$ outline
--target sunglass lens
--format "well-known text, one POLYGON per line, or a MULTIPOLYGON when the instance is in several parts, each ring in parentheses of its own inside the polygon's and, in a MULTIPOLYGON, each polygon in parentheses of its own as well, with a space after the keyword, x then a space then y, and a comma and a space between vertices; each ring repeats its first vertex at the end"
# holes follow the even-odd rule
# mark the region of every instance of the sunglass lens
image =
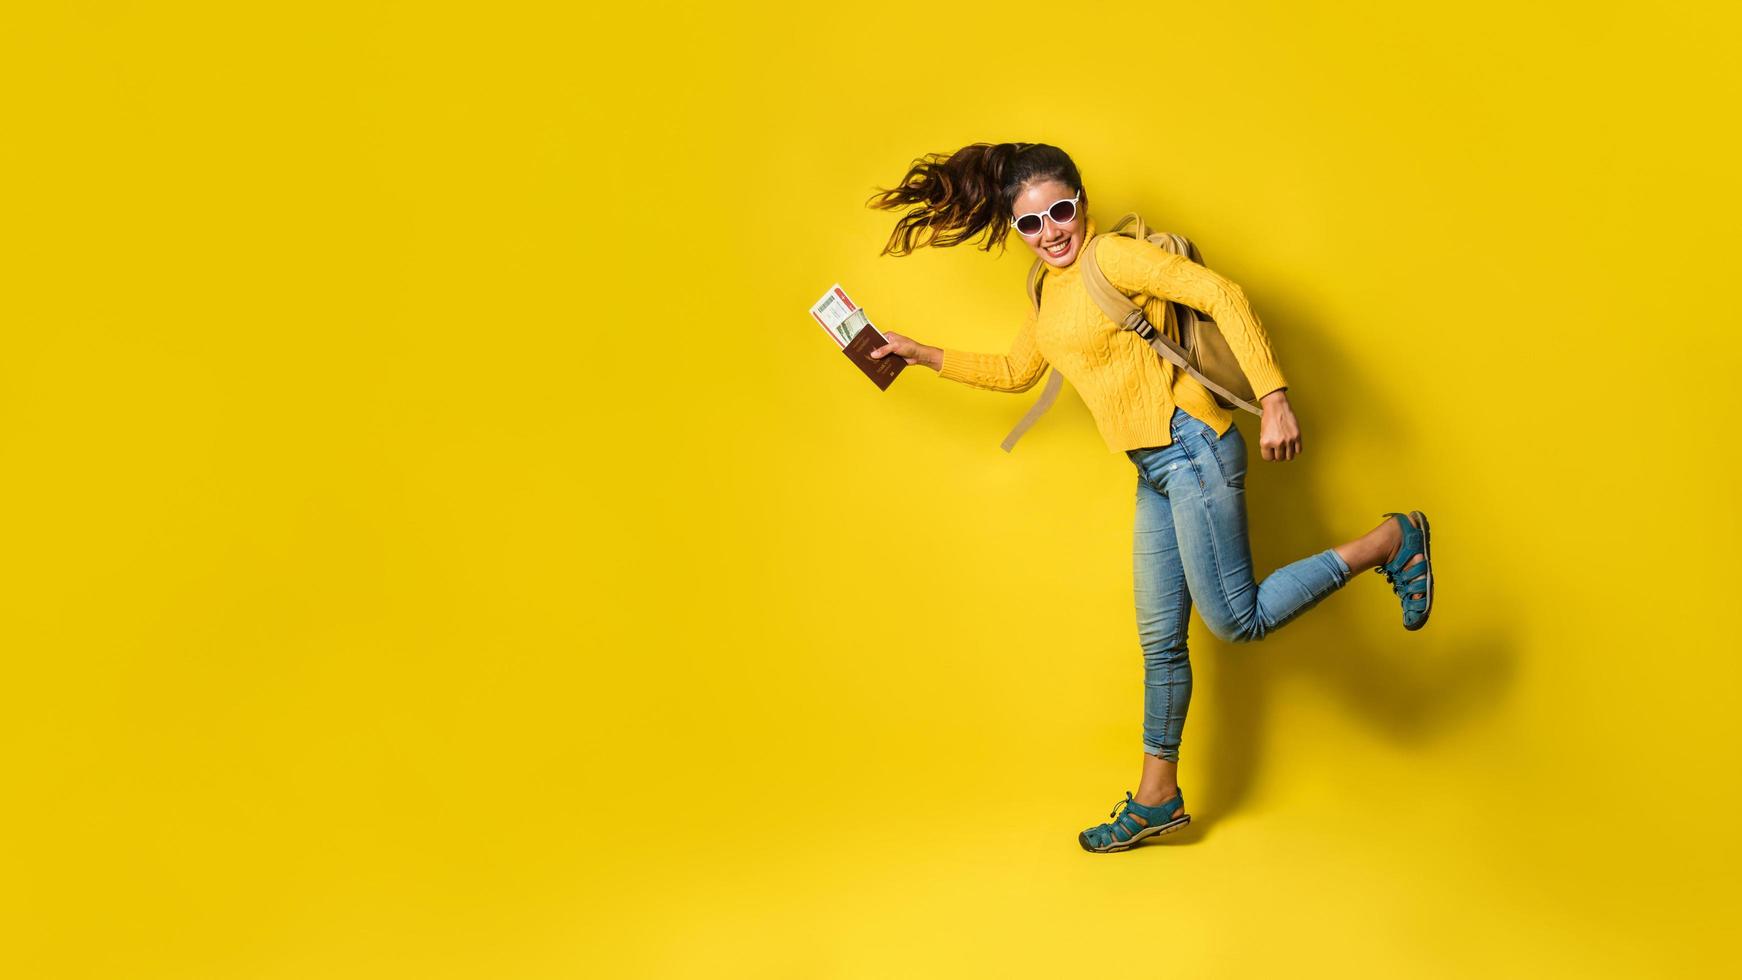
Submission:
POLYGON ((1019 232, 1026 235, 1034 235, 1041 230, 1042 223, 1039 215, 1031 213, 1019 218, 1016 225, 1019 232))
POLYGON ((1066 224, 1074 218, 1076 206, 1074 201, 1068 200, 1062 200, 1053 204, 1048 213, 1055 224, 1066 224))

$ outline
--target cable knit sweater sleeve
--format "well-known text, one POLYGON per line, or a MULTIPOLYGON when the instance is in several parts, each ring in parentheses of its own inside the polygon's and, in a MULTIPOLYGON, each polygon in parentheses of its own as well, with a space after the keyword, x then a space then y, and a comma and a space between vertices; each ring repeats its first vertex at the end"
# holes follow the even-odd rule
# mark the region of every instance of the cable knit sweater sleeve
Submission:
POLYGON ((1203 312, 1213 318, 1253 388, 1255 399, 1288 385, 1276 362, 1267 334, 1239 286, 1222 275, 1151 242, 1118 235, 1104 235, 1096 242, 1096 257, 1100 269, 1117 288, 1175 301, 1203 312))
POLYGON ((1007 355, 983 354, 944 349, 940 376, 979 388, 1008 392, 1022 392, 1032 387, 1045 371, 1047 362, 1038 349, 1035 340, 1038 312, 1030 305, 1027 319, 1007 355))

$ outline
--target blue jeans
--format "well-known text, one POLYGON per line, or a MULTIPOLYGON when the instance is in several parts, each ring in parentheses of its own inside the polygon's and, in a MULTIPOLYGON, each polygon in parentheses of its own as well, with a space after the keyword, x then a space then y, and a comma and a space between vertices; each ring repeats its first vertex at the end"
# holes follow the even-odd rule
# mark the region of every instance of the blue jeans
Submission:
POLYGON ((1237 426, 1218 439, 1213 428, 1176 407, 1170 421, 1172 444, 1126 451, 1138 470, 1134 543, 1134 581, 1138 632, 1145 669, 1143 751, 1175 762, 1193 685, 1186 640, 1189 614, 1195 597, 1203 620, 1215 635, 1228 642, 1256 641, 1294 618, 1348 582, 1352 570, 1332 548, 1278 568, 1261 582, 1255 582, 1245 509, 1246 445, 1237 426))

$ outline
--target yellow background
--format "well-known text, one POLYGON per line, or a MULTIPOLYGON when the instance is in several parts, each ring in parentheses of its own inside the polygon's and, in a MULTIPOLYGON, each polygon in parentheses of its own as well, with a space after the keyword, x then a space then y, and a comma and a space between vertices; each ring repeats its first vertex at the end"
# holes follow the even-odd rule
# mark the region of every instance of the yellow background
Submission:
POLYGON ((0 40, 6 238, 0 269, 5 808, 4 973, 24 978, 1718 975, 1737 915, 1736 417, 1736 25, 1689 6, 1483 3, 1414 12, 1394 4, 830 5, 815 9, 389 4, 71 4, 9 12, 0 40), (1196 687, 1180 774, 1195 821, 1187 831, 1122 856, 1085 855, 1074 839, 1137 784, 1142 687, 1131 595, 1132 465, 1106 450, 1073 390, 1010 455, 997 442, 1031 401, 957 386, 916 365, 879 393, 804 313, 837 280, 887 329, 960 350, 1004 351, 1023 317, 1024 247, 877 257, 895 217, 862 206, 916 157, 978 141, 1050 141, 1074 155, 1101 222, 1128 210, 1197 239, 1213 267, 1242 284, 1271 331, 1305 435, 1298 461, 1251 464, 1250 511, 1261 573, 1417 507, 1432 517, 1439 593, 1431 626, 1410 635, 1384 582, 1369 573, 1262 645, 1226 646, 1193 622, 1196 687))

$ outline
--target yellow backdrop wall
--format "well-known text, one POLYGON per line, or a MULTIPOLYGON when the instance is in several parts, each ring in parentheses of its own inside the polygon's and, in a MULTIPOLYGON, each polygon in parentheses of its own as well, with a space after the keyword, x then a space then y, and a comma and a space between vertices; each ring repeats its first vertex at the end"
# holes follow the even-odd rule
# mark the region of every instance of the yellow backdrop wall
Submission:
POLYGON ((1712 6, 1163 4, 600 9, 518 4, 62 5, 11 15, 0 44, 7 135, 0 416, 5 542, 0 578, 9 862, 4 973, 20 977, 617 977, 1717 975, 1737 911, 1737 645, 1730 630, 1737 521, 1735 22, 1712 6), (1196 820, 1187 832, 1121 856, 1085 855, 1074 839, 1137 783, 1142 689, 1129 568, 1134 478, 1072 393, 1009 455, 997 443, 1031 400, 965 388, 916 365, 882 393, 849 365, 804 312, 836 280, 886 329, 959 350, 1004 351, 1022 319, 1026 249, 877 256, 894 218, 862 204, 921 154, 1004 139, 1054 143, 1074 155, 1103 223, 1130 209, 1193 238, 1264 316, 1304 430, 1299 460, 1251 463, 1249 506, 1260 572, 1356 535, 1398 508, 1432 516, 1439 595, 1429 628, 1407 634, 1385 583, 1368 574, 1263 644, 1227 646, 1193 622, 1196 689, 1180 771, 1196 820))

